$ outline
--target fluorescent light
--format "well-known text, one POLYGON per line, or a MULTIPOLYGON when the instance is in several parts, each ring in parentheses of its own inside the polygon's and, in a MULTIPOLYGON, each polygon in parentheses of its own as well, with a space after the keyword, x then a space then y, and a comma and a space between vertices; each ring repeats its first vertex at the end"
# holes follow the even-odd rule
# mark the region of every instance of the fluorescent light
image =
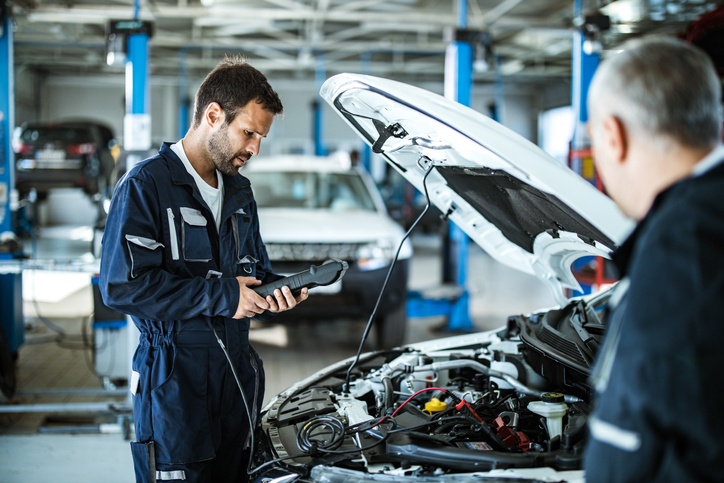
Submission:
POLYGON ((502 64, 500 68, 502 74, 507 76, 508 75, 512 75, 521 72, 525 66, 521 60, 516 59, 514 60, 508 61, 502 64))

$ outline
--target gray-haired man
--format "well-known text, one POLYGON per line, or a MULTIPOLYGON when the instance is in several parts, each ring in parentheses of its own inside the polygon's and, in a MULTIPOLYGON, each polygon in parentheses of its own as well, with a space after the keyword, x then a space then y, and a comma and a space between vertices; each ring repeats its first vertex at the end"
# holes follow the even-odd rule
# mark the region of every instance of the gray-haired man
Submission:
POLYGON ((635 230, 613 256, 623 278, 612 295, 608 334, 593 376, 599 396, 595 413, 590 419, 590 438, 585 461, 586 481, 716 481, 724 479, 720 466, 724 460, 724 349, 724 317, 721 306, 724 295, 724 148, 721 144, 721 84, 708 57, 696 48, 673 39, 654 37, 625 44, 623 52, 603 62, 589 89, 590 132, 597 167, 608 193, 626 214, 639 222, 635 230))

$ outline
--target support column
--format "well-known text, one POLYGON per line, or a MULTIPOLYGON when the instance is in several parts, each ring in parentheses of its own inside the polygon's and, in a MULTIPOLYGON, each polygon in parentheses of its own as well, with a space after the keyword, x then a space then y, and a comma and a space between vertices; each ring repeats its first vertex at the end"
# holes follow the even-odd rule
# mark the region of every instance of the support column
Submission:
POLYGON ((15 124, 14 113, 14 70, 13 65, 14 59, 12 23, 9 12, 5 12, 3 6, 2 19, 0 42, 0 171, 0 233, 12 231, 11 210, 11 196, 15 185, 14 154, 12 148, 12 132, 15 124))
MULTIPOLYGON (((13 203, 11 202, 15 184, 14 170, 14 155, 11 144, 15 122, 14 111, 14 60, 12 19, 4 4, 0 13, 2 20, 0 39, 0 109, 0 234, 13 231, 12 220, 13 203)), ((24 341, 24 335, 22 295, 22 273, 0 275, 0 325, 2 329, 0 348, 3 363, 0 367, 0 383, 6 396, 11 397, 15 389, 15 373, 14 362, 11 354, 15 354, 24 341)), ((0 252, 0 259, 12 259, 17 253, 10 252, 0 252)))
MULTIPOLYGON (((324 108, 322 103, 316 97, 312 104, 313 114, 313 126, 314 152, 315 156, 326 156, 326 150, 324 144, 324 108)), ((316 90, 318 93, 326 78, 326 59, 323 53, 316 54, 315 73, 315 78, 316 90)))
POLYGON ((146 154, 151 147, 151 119, 149 107, 149 70, 148 66, 149 52, 149 33, 132 33, 127 40, 126 89, 126 113, 124 117, 124 147, 129 153, 127 160, 127 170, 131 169, 133 164, 143 159, 146 154))
MULTIPOLYGON (((575 118, 574 136, 572 142, 573 155, 571 168, 593 183, 593 164, 591 156, 582 156, 582 150, 590 149, 590 141, 587 134, 586 125, 588 120, 587 103, 587 97, 590 84, 600 62, 600 55, 596 52, 585 49, 586 39, 581 30, 574 31, 572 59, 572 102, 575 118)), ((582 13, 581 8, 581 0, 575 0, 574 7, 574 18, 580 18, 582 13)))
MULTIPOLYGON (((372 153, 371 148, 366 142, 362 141, 361 144, 361 157, 362 165, 367 172, 371 172, 371 155, 372 153)), ((365 75, 371 75, 371 62, 372 52, 368 50, 361 54, 361 73, 365 75)))
MULTIPOLYGON (((573 35, 572 66, 572 103, 575 119, 573 139, 571 144, 570 167, 588 181, 595 185, 595 170, 591 150, 591 146, 586 127, 588 120, 587 97, 590 84, 600 62, 600 55, 590 49, 586 49, 587 40, 582 30, 576 30, 573 35)), ((572 267, 574 274, 579 272, 593 261, 594 257, 582 257, 573 262, 572 267)), ((582 19, 581 0, 574 0, 574 19, 582 19)), ((603 278, 603 259, 599 257, 595 261, 597 277, 603 278)), ((587 295, 593 291, 593 285, 581 283, 582 293, 587 295)))
POLYGON ((496 122, 503 123, 505 105, 504 88, 504 78, 501 67, 502 67, 502 60, 500 54, 494 54, 494 102, 495 110, 493 118, 496 122))
POLYGON ((178 61, 179 65, 178 82, 178 139, 182 139, 185 135, 190 126, 189 117, 189 110, 192 104, 188 94, 187 63, 187 54, 188 50, 182 47, 179 51, 179 56, 178 61))
MULTIPOLYGON (((140 0, 134 0, 134 21, 128 25, 126 75, 126 113, 124 117, 124 146, 129 153, 127 157, 127 170, 130 171, 134 165, 144 159, 151 147, 151 126, 149 84, 149 40, 151 36, 153 27, 151 23, 139 21, 140 0)), ((138 344, 139 333, 128 315, 126 321, 129 358, 130 362, 138 344)), ((127 368, 129 385, 133 384, 133 373, 130 363, 127 368)), ((132 398, 129 390, 126 401, 127 405, 132 406, 132 398)))
MULTIPOLYGON (((469 313, 469 299, 466 287, 467 279, 468 246, 469 240, 466 234, 453 223, 449 222, 449 243, 444 243, 443 256, 443 282, 454 282, 461 290, 461 295, 454 301, 448 322, 448 329, 452 331, 473 331, 473 326, 469 313)), ((469 107, 471 102, 472 78, 473 48, 470 43, 455 40, 447 47, 445 67, 445 96, 469 107)), ((458 29, 465 29, 467 25, 467 0, 458 0, 458 29)))

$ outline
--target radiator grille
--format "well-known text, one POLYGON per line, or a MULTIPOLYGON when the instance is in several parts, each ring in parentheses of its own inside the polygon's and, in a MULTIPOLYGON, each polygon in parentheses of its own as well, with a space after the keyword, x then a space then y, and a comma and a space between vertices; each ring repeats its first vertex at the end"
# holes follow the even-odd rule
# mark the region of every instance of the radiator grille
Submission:
POLYGON ((324 261, 333 258, 348 261, 356 259, 361 244, 357 243, 336 243, 332 244, 322 243, 265 243, 267 252, 271 261, 297 261, 301 260, 313 262, 316 261, 324 261))

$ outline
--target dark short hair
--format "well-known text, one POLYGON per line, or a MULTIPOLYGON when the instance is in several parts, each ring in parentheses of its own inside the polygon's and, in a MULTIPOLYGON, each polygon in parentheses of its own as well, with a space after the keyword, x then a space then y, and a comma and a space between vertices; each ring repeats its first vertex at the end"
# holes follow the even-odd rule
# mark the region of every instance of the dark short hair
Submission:
POLYGON ((283 112, 283 106, 277 93, 273 90, 265 76, 259 71, 250 65, 243 57, 225 57, 207 76, 200 86, 196 94, 193 127, 197 127, 200 123, 206 108, 212 102, 218 103, 224 112, 227 125, 235 119, 239 109, 245 106, 252 101, 260 103, 264 109, 278 115, 283 112))

